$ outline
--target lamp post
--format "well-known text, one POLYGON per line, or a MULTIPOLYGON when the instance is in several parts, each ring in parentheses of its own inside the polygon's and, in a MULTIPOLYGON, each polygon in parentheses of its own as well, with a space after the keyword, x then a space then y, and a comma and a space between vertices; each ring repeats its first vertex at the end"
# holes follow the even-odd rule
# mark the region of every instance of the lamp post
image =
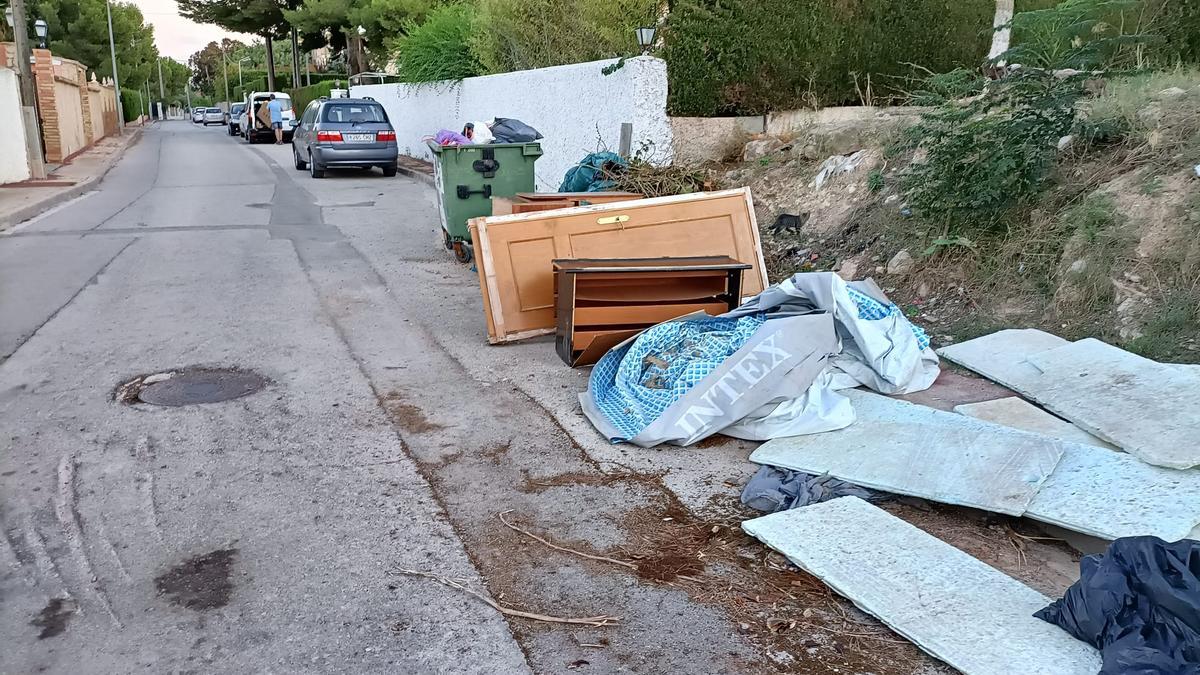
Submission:
POLYGON ((648 26, 646 27, 640 27, 636 29, 636 33, 637 41, 643 55, 649 52, 650 48, 653 47, 656 30, 655 26, 648 26))
POLYGON ((45 20, 40 18, 35 21, 34 25, 35 33, 39 39, 39 46, 42 50, 47 48, 48 25, 45 20))

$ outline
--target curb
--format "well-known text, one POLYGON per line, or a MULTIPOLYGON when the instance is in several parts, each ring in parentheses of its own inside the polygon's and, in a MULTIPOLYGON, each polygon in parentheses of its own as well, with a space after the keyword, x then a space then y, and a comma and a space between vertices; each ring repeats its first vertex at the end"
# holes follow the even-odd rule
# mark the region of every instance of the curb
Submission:
POLYGON ((413 179, 426 185, 431 188, 435 187, 434 177, 430 174, 406 167, 400 164, 396 170, 400 174, 413 179))
POLYGON ((99 173, 77 183, 69 189, 26 206, 6 215, 0 215, 0 232, 32 218, 60 204, 73 199, 89 191, 104 179, 107 174, 123 156, 125 152, 140 139, 144 127, 131 129, 127 125, 126 134, 130 136, 119 153, 113 153, 112 157, 99 173))

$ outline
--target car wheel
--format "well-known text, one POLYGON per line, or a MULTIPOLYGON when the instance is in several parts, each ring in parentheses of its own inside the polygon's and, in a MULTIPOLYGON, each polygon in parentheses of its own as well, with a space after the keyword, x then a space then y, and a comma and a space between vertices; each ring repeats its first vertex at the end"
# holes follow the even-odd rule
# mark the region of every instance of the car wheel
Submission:
POLYGON ((382 167, 383 175, 386 177, 392 177, 396 176, 397 172, 397 164, 390 164, 382 167))
POLYGON ((304 170, 307 168, 307 164, 301 157, 293 144, 294 165, 297 170, 304 170))
POLYGON ((323 168, 319 168, 317 164, 313 159, 310 151, 308 159, 308 166, 311 178, 318 179, 325 177, 325 171, 323 168))

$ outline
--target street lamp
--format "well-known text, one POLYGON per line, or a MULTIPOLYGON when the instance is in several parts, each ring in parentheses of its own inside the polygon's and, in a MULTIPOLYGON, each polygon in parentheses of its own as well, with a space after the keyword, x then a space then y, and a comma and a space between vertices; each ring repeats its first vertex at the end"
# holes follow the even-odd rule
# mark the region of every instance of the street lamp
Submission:
POLYGON ((46 40, 48 33, 48 23, 43 19, 40 18, 35 21, 34 26, 35 32, 39 39, 40 47, 45 50, 47 44, 46 40))
POLYGON ((637 27, 636 32, 637 42, 643 54, 647 53, 654 43, 656 29, 653 25, 646 27, 637 27))

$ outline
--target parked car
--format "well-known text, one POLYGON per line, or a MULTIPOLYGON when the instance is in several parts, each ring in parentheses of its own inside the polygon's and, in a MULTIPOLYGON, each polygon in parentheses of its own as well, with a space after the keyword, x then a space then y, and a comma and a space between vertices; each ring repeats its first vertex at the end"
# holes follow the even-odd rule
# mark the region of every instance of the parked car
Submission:
POLYGON ((274 140, 274 130, 263 126, 257 119, 259 109, 267 104, 272 93, 281 104, 282 110, 283 124, 282 128, 285 141, 290 141, 293 136, 296 117, 293 110, 290 96, 282 92, 253 92, 247 98, 247 102, 241 116, 243 133, 249 143, 254 143, 260 140, 274 140))
POLYGON ((191 119, 192 123, 202 123, 204 120, 205 108, 196 107, 192 109, 191 115, 191 119))
POLYGON ((295 169, 300 170, 307 168, 313 178, 323 178, 327 168, 363 168, 380 167, 385 176, 395 176, 397 172, 398 146, 395 132, 382 105, 370 99, 354 99, 348 98, 330 99, 322 98, 309 104, 300 119, 292 141, 295 169))
POLYGON ((203 118, 203 122, 206 127, 212 124, 219 124, 223 125, 225 122, 225 112, 220 108, 214 107, 210 107, 205 109, 203 118))
POLYGON ((241 135, 241 119, 242 113, 245 107, 245 103, 232 103, 228 116, 229 134, 231 136, 241 135))

